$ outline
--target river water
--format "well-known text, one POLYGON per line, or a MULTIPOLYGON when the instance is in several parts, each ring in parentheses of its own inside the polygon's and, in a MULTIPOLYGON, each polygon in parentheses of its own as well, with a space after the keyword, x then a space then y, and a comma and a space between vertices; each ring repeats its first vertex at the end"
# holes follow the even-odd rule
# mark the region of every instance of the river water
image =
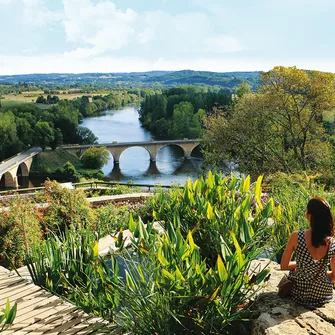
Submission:
MULTIPOLYGON (((188 160, 184 159, 182 149, 175 146, 168 146, 160 149, 156 157, 156 162, 150 162, 149 154, 144 148, 136 147, 130 148, 123 152, 121 156, 119 165, 115 164, 111 155, 109 161, 102 169, 105 175, 112 180, 126 182, 131 180, 135 183, 144 183, 168 185, 175 183, 182 184, 189 178, 196 179, 201 173, 201 165, 202 163, 200 151, 196 148, 192 154, 192 158, 188 160)), ((136 106, 127 106, 121 109, 108 111, 99 116, 84 119, 81 125, 90 129, 98 138, 98 143, 112 143, 113 141, 124 142, 133 142, 148 141, 155 138, 150 132, 142 127, 139 121, 136 106)))

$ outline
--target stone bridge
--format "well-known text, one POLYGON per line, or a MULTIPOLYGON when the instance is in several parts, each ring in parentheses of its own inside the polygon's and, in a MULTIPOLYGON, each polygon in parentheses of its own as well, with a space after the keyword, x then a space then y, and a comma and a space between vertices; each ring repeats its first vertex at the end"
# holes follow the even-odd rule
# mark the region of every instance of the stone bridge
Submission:
POLYGON ((29 176, 30 169, 33 159, 33 157, 40 153, 42 149, 38 147, 34 147, 29 150, 25 152, 20 153, 0 163, 0 188, 18 188, 18 175, 25 177, 29 176))
POLYGON ((179 146, 183 151, 185 159, 191 159, 192 151, 201 143, 196 139, 186 139, 182 140, 175 140, 157 141, 135 142, 122 142, 124 143, 114 142, 106 144, 82 145, 67 145, 59 147, 60 148, 79 158, 81 158, 83 154, 87 149, 91 147, 95 147, 99 148, 104 146, 111 154, 113 158, 115 164, 119 164, 121 154, 127 149, 131 147, 141 147, 147 150, 150 156, 150 160, 155 163, 156 159, 157 152, 163 147, 168 146, 179 146))

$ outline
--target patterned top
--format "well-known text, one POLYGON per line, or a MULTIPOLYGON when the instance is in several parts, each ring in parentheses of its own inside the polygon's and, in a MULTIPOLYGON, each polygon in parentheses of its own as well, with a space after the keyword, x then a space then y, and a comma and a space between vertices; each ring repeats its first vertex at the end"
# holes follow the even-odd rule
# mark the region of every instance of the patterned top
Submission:
POLYGON ((295 285, 293 286, 291 294, 293 300, 302 305, 307 306, 319 306, 333 299, 333 284, 330 280, 327 275, 328 266, 335 252, 335 239, 331 237, 331 240, 326 261, 320 274, 319 272, 321 265, 323 262, 323 258, 317 261, 313 259, 308 249, 306 244, 304 230, 300 230, 298 233, 298 245, 296 251, 296 270, 291 270, 289 274, 289 279, 294 281, 295 285), (319 274, 316 280, 315 279, 318 273, 319 274))

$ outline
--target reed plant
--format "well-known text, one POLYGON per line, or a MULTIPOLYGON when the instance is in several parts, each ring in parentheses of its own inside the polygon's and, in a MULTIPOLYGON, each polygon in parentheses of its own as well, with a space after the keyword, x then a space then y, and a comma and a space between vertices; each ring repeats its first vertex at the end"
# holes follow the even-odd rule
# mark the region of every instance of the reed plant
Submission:
POLYGON ((266 242, 270 240, 271 229, 268 223, 271 217, 274 203, 271 198, 267 199, 267 204, 263 202, 261 190, 262 177, 258 178, 256 182, 251 186, 250 176, 242 177, 235 175, 224 177, 219 173, 209 171, 206 179, 202 177, 194 182, 189 179, 182 190, 175 189, 167 193, 160 193, 152 200, 153 214, 156 220, 164 222, 166 226, 172 224, 175 228, 179 228, 185 238, 190 229, 193 233, 194 239, 199 248, 202 256, 211 267, 216 263, 216 255, 228 245, 231 249, 235 250, 234 240, 231 233, 232 231, 239 244, 246 252, 255 246, 260 249, 266 248, 266 242))
POLYGON ((193 238, 193 234, 190 230, 184 238, 179 227, 175 228, 173 224, 168 225, 165 234, 160 235, 152 229, 151 223, 145 226, 142 221, 130 222, 130 228, 134 234, 132 241, 134 253, 125 252, 124 256, 125 272, 125 280, 119 282, 120 298, 120 310, 117 314, 116 321, 123 329, 132 331, 136 334, 180 334, 184 332, 196 334, 220 334, 227 333, 232 334, 236 322, 247 318, 249 313, 246 307, 269 273, 268 269, 261 269, 257 272, 250 270, 250 263, 259 253, 256 244, 249 248, 248 252, 240 246, 234 233, 230 232, 234 245, 234 251, 227 244, 222 252, 216 255, 216 264, 212 267, 208 266, 193 238))
POLYGON ((11 325, 12 325, 15 319, 17 312, 17 303, 16 303, 12 306, 10 305, 10 301, 8 297, 5 307, 0 311, 4 314, 0 315, 0 332, 4 331, 6 329, 11 325))
POLYGON ((67 227, 62 235, 56 234, 50 231, 45 240, 41 242, 40 246, 32 249, 29 256, 29 261, 28 268, 34 283, 74 303, 88 313, 93 313, 109 320, 113 319, 114 310, 118 303, 119 296, 117 290, 115 290, 119 274, 119 268, 116 260, 112 259, 110 268, 106 262, 98 253, 98 243, 94 233, 88 229, 68 229, 67 227))

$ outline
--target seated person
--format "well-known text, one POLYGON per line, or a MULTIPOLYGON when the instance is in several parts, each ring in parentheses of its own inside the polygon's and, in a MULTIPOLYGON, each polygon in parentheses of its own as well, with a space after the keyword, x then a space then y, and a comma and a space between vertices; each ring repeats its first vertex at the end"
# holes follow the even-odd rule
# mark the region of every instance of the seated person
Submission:
POLYGON ((290 270, 288 278, 294 282, 291 294, 292 299, 298 303, 307 307, 320 306, 334 299, 333 284, 335 281, 335 239, 333 238, 334 232, 334 220, 332 215, 330 206, 326 200, 322 198, 313 198, 308 203, 306 213, 306 217, 310 225, 310 229, 297 231, 292 233, 282 257, 281 266, 281 270, 290 270), (296 261, 291 261, 292 256, 295 251, 296 261), (331 271, 327 271, 329 263, 331 267, 331 271))

